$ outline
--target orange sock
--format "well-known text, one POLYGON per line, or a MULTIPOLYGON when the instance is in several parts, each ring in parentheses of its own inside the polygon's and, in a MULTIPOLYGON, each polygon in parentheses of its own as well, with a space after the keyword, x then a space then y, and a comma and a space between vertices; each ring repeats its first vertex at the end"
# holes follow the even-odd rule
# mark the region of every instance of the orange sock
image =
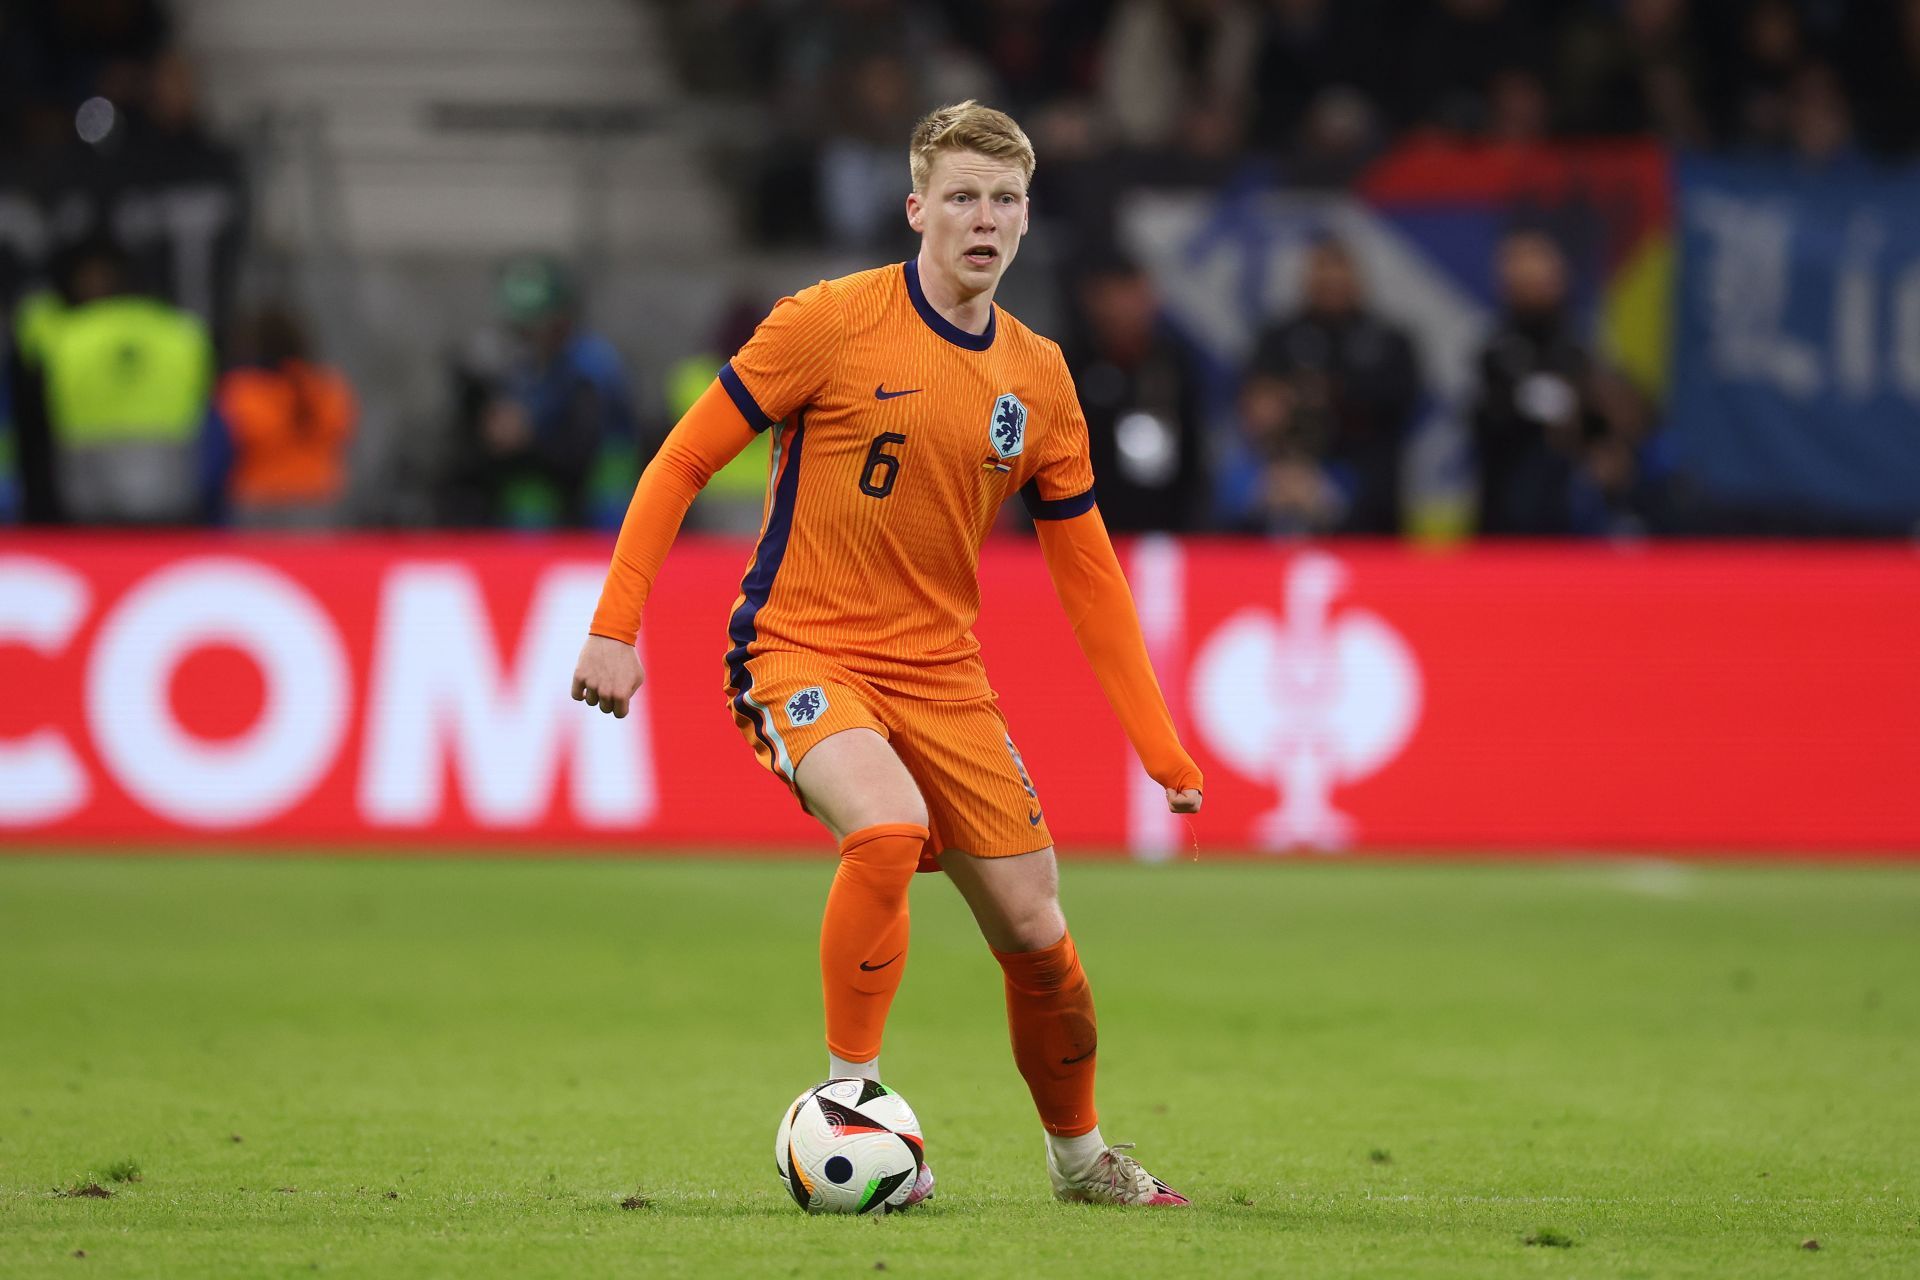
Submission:
POLYGON ((1081 1136, 1096 1127, 1094 1092, 1097 1036, 1094 1009, 1088 981, 1069 933, 1047 949, 1023 953, 993 952, 1004 971, 1009 1024, 1016 1063, 1027 1083, 1045 1130, 1059 1136, 1081 1136))
POLYGON ((909 931, 908 890, 929 831, 916 823, 875 824, 849 834, 841 843, 839 866, 829 893, 822 925, 820 949, 827 1045, 831 1053, 850 1062, 869 1062, 879 1054, 885 1022, 904 970, 909 931))

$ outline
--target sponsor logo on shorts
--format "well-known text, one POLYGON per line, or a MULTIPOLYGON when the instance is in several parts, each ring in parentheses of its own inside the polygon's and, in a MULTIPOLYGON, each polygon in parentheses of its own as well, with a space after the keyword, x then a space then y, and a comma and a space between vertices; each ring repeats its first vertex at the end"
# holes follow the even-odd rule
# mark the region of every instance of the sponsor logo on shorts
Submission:
POLYGON ((823 689, 817 685, 795 692, 785 703, 785 712, 790 725, 797 728, 813 724, 828 707, 828 701, 823 689))

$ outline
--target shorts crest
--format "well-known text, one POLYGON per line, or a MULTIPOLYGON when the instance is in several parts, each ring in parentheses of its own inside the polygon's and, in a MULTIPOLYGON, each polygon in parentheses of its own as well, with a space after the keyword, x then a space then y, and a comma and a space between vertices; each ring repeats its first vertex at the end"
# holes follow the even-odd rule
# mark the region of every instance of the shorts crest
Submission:
POLYGON ((827 708, 829 704, 823 689, 817 685, 796 691, 785 703, 785 712, 791 727, 803 727, 814 723, 827 708))
POLYGON ((1028 416, 1028 410, 1015 394, 1007 393, 999 396, 995 403, 989 425, 990 441, 998 457, 1004 460, 1017 456, 1023 452, 1028 416))

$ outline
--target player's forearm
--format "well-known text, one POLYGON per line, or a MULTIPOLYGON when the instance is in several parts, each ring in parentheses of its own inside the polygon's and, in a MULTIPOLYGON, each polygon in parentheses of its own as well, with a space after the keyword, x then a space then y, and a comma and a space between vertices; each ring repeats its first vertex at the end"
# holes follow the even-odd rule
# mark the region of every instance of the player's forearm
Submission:
POLYGON ((1131 594, 1097 508, 1069 519, 1035 522, 1048 569, 1080 645, 1121 725, 1149 775, 1164 787, 1201 789, 1201 772, 1181 745, 1149 658, 1131 594))
POLYGON ((639 480, 617 540, 606 582, 590 628, 592 633, 632 644, 655 578, 693 500, 715 473, 749 444, 754 435, 718 381, 713 382, 673 430, 639 480))

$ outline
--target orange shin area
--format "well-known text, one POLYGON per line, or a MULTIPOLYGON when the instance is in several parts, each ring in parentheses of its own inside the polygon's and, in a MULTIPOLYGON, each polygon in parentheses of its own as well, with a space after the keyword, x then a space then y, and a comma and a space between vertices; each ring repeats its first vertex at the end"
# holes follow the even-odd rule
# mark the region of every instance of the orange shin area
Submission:
POLYGON ((904 973, 909 935, 908 890, 929 832, 918 824, 877 824, 849 834, 841 844, 841 858, 828 898, 822 924, 820 953, 827 1040, 830 1052, 851 1062, 868 1062, 879 1054, 887 1014, 904 973))
POLYGON ((1046 1131, 1065 1137, 1087 1133, 1098 1124, 1094 1103, 1097 1031, 1090 986, 1069 934, 1049 948, 1027 953, 993 952, 1003 969, 1010 1033, 1017 1066, 1026 1081, 1046 1131))

